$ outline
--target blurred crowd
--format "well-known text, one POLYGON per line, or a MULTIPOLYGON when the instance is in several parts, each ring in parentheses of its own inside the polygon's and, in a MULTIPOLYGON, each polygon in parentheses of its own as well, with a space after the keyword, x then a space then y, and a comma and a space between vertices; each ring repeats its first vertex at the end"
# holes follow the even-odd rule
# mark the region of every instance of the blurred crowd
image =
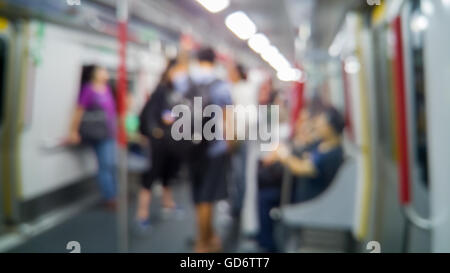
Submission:
MULTIPOLYGON (((141 186, 137 196, 137 207, 135 215, 135 223, 140 230, 151 230, 150 211, 153 184, 158 181, 162 183, 162 207, 170 212, 183 210, 177 203, 172 192, 172 183, 184 166, 192 193, 192 201, 194 205, 197 231, 193 246, 194 252, 217 252, 223 250, 223 240, 214 227, 214 207, 217 202, 226 200, 230 207, 230 213, 238 238, 246 237, 257 242, 258 251, 280 252, 274 233, 275 222, 271 216, 271 210, 280 206, 281 202, 294 203, 302 202, 315 198, 330 185, 344 159, 341 137, 345 124, 340 112, 316 96, 308 100, 297 115, 293 126, 289 127, 290 105, 286 95, 289 90, 276 89, 271 76, 256 84, 249 79, 249 68, 236 61, 220 59, 213 48, 206 47, 195 50, 183 50, 176 58, 167 60, 167 65, 161 76, 158 84, 145 103, 139 116, 138 132, 141 139, 139 147, 148 158, 149 165, 140 177, 141 186), (226 113, 226 105, 254 106, 263 105, 278 105, 280 124, 288 126, 288 134, 282 132, 284 127, 280 126, 280 142, 274 151, 261 151, 257 140, 234 140, 219 139, 195 141, 175 140, 172 134, 172 128, 177 119, 172 110, 175 105, 191 106, 194 97, 202 97, 204 106, 215 105, 224 109, 223 128, 213 128, 227 133, 230 116, 226 113), (292 186, 287 198, 282 197, 284 182, 292 186), (249 228, 248 222, 253 209, 256 228, 249 228)), ((67 140, 69 144, 87 143, 93 147, 98 161, 98 180, 105 206, 110 209, 115 209, 117 196, 117 162, 115 138, 117 127, 117 116, 114 97, 108 82, 109 76, 105 68, 94 65, 84 68, 80 95, 67 140)), ((212 117, 202 119, 202 124, 206 124, 212 117)))

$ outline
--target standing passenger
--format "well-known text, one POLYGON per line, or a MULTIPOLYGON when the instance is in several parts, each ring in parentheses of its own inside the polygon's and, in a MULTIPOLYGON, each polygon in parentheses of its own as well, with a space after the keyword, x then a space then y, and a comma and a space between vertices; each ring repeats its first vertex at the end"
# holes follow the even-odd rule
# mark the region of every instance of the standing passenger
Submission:
MULTIPOLYGON (((231 160, 231 167, 232 181, 230 196, 231 194, 231 201, 232 215, 239 221, 243 204, 246 186, 246 178, 248 141, 241 140, 233 152, 231 160)), ((240 64, 234 64, 229 69, 228 73, 229 79, 232 84, 232 93, 233 104, 240 107, 239 109, 245 113, 249 109, 245 109, 241 107, 255 106, 255 112, 256 114, 256 94, 254 88, 247 82, 247 73, 244 67, 240 64)), ((249 123, 255 120, 256 122, 256 116, 252 118, 247 116, 244 118, 249 120, 244 122, 249 123)), ((249 135, 249 130, 245 128, 246 132, 246 139, 249 135)), ((254 124, 249 124, 249 128, 253 129, 254 124)), ((255 114, 249 111, 248 115, 255 114)))
POLYGON ((150 226, 149 218, 151 198, 151 187, 154 181, 158 179, 162 179, 163 189, 162 204, 164 208, 171 209, 175 209, 176 205, 173 199, 171 188, 169 186, 169 180, 173 179, 180 167, 181 159, 174 145, 175 143, 170 134, 171 126, 174 121, 171 115, 171 108, 177 103, 173 101, 175 91, 172 82, 172 77, 179 67, 177 59, 172 59, 168 64, 155 91, 145 105, 140 116, 140 132, 150 140, 151 148, 151 161, 152 165, 149 171, 145 172, 142 178, 142 187, 138 195, 137 220, 141 228, 146 228, 150 226))
POLYGON ((108 86, 109 75, 108 71, 103 67, 95 65, 91 65, 84 68, 82 78, 82 87, 76 110, 71 125, 68 143, 77 144, 82 141, 90 145, 94 148, 98 163, 98 180, 104 201, 107 207, 114 209, 116 205, 117 169, 116 168, 116 144, 115 137, 117 128, 116 119, 116 108, 114 98, 109 85, 108 86))
MULTIPOLYGON (((226 167, 228 159, 228 143, 224 140, 213 140, 207 142, 206 148, 199 149, 192 153, 189 162, 193 192, 197 221, 197 235, 195 247, 195 252, 213 252, 220 251, 222 247, 220 239, 214 230, 213 225, 213 205, 217 201, 227 198, 226 172, 226 167)), ((175 83, 177 87, 186 91, 198 87, 207 87, 208 94, 205 94, 203 99, 207 99, 209 104, 220 106, 223 110, 224 114, 224 120, 223 124, 227 124, 226 119, 225 106, 232 104, 229 86, 215 75, 215 64, 216 56, 214 51, 210 48, 203 48, 197 54, 198 65, 190 74, 192 82, 188 79, 187 75, 184 77, 179 76, 175 83)))

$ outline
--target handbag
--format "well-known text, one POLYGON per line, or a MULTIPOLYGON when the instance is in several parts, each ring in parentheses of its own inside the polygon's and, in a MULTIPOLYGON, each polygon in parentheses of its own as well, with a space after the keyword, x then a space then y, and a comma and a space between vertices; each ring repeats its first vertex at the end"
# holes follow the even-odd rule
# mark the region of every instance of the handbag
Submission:
POLYGON ((96 106, 85 110, 80 124, 79 131, 80 136, 82 141, 85 142, 98 141, 106 139, 110 137, 110 129, 109 131, 107 116, 104 110, 100 106, 96 106))

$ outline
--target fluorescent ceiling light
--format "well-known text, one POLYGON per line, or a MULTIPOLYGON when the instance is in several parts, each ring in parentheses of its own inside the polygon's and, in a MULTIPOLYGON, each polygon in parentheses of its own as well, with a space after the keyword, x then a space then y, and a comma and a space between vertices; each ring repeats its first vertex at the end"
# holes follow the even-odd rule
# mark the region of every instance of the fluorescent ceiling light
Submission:
POLYGON ((311 33, 311 27, 309 23, 302 23, 299 27, 298 33, 298 37, 303 41, 305 41, 310 37, 311 33))
POLYGON ((345 61, 345 64, 344 69, 346 73, 351 74, 355 74, 359 72, 360 68, 360 64, 357 58, 353 56, 349 56, 345 61))
POLYGON ((279 51, 275 46, 270 46, 268 47, 263 49, 263 50, 261 54, 262 59, 264 60, 271 65, 274 69, 278 71, 283 69, 290 68, 290 64, 289 63, 286 59, 279 51))
POLYGON ((206 9, 210 12, 212 13, 216 13, 221 11, 225 9, 229 6, 230 2, 229 0, 195 0, 199 3, 206 9))
POLYGON ((287 60, 283 55, 279 53, 278 55, 277 55, 269 62, 272 67, 276 70, 278 71, 287 69, 291 67, 291 66, 287 60))
POLYGON ((279 80, 284 81, 299 81, 302 77, 303 72, 298 69, 290 68, 286 69, 285 69, 278 71, 277 76, 279 80))
POLYGON ((269 63, 276 58, 277 58, 278 54, 280 54, 278 50, 275 46, 270 46, 266 48, 261 52, 261 56, 263 59, 264 60, 269 63))
POLYGON ((267 37, 264 34, 258 33, 254 35, 248 40, 248 45, 251 49, 257 53, 261 53, 267 48, 270 46, 270 42, 267 37))
POLYGON ((241 11, 238 11, 231 14, 226 17, 225 22, 226 26, 239 38, 243 40, 246 40, 253 36, 256 32, 256 26, 251 20, 245 13, 241 11))
POLYGON ((335 57, 339 56, 340 50, 340 48, 335 45, 331 45, 328 51, 328 52, 330 56, 335 57))
POLYGON ((339 56, 339 55, 343 49, 346 40, 342 31, 340 31, 335 37, 330 47, 329 48, 328 52, 330 56, 335 57, 339 56))
POLYGON ((428 20, 426 16, 420 14, 415 14, 413 17, 412 21, 411 19, 411 27, 412 31, 417 33, 423 31, 427 29, 428 25, 428 20))
POLYGON ((434 7, 433 3, 429 0, 424 0, 420 2, 421 10, 427 15, 432 15, 434 12, 434 7))

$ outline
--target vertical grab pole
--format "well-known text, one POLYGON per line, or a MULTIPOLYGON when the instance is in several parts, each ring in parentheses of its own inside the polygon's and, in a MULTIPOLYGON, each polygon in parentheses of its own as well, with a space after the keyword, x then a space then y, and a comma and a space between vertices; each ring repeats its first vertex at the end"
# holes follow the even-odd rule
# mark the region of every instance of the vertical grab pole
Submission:
POLYGON ((117 10, 118 32, 119 63, 118 70, 117 92, 118 111, 119 127, 118 132, 119 156, 119 167, 118 172, 119 182, 118 201, 118 215, 117 219, 118 223, 118 242, 119 252, 128 252, 128 240, 127 189, 127 139, 125 127, 126 110, 127 106, 126 100, 127 94, 127 82, 126 59, 127 33, 128 9, 128 0, 116 0, 117 10))
POLYGON ((397 76, 396 85, 395 96, 396 108, 398 109, 397 120, 398 126, 397 143, 399 151, 399 186, 400 200, 402 205, 406 206, 410 204, 410 173, 408 145, 407 124, 407 113, 405 79, 403 64, 404 57, 403 54, 403 45, 401 20, 400 16, 397 16, 392 24, 396 38, 395 49, 394 69, 397 76))
MULTIPOLYGON (((403 65, 404 61, 401 17, 397 16, 394 20, 392 24, 396 38, 395 51, 394 67, 397 78, 395 82, 395 99, 397 111, 397 122, 398 126, 397 141, 399 156, 399 170, 398 174, 399 178, 399 186, 400 202, 404 207, 408 207, 411 203, 410 182, 410 176, 409 155, 408 146, 407 123, 407 113, 405 79, 404 69, 403 65)), ((407 252, 409 248, 410 222, 410 218, 406 217, 403 236, 403 252, 407 252)))

